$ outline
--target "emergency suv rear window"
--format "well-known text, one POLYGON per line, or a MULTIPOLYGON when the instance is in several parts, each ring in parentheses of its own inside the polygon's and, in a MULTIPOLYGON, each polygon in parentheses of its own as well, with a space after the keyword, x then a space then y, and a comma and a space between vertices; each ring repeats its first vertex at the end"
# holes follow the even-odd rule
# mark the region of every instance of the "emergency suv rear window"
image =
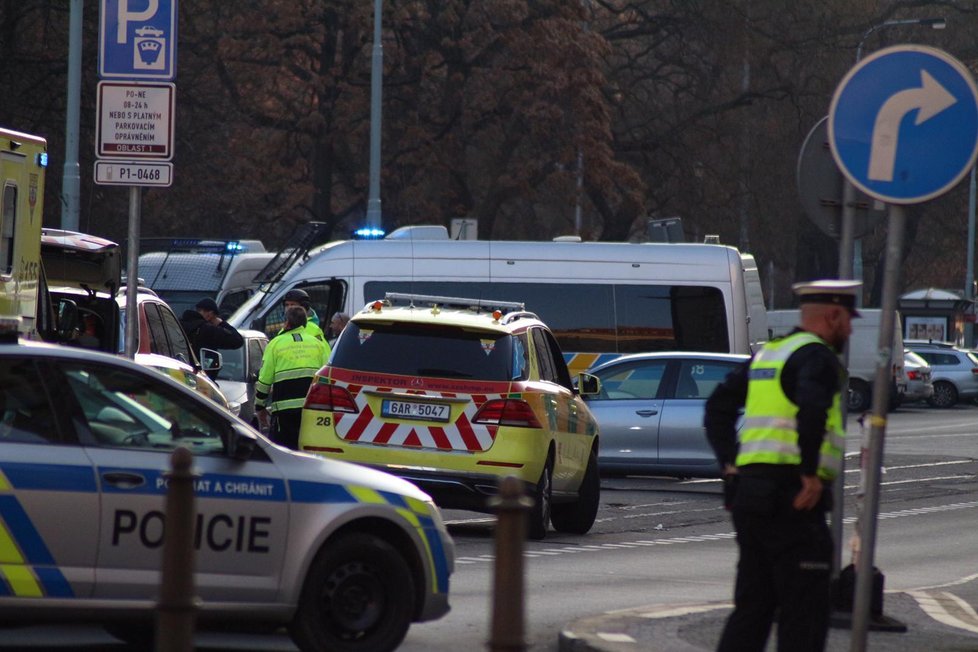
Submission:
POLYGON ((513 336, 486 331, 468 330, 456 327, 399 323, 379 324, 361 324, 350 322, 333 352, 331 366, 355 370, 403 375, 500 381, 506 381, 523 377, 525 373, 525 346, 513 336))

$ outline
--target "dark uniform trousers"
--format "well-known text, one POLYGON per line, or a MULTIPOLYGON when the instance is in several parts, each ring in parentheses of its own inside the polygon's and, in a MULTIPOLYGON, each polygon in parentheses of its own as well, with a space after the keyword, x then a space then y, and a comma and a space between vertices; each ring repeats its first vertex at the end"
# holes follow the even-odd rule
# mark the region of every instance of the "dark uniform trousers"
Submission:
POLYGON ((782 478, 754 477, 741 475, 731 509, 736 532, 740 556, 735 590, 735 608, 727 622, 717 652, 763 652, 774 618, 778 621, 777 649, 781 652, 820 652, 824 649, 830 610, 829 577, 833 545, 825 517, 825 505, 832 502, 825 494, 820 506, 808 511, 797 511, 790 505, 801 486, 797 477, 788 482, 782 478))
POLYGON ((293 450, 298 450, 299 436, 301 422, 302 408, 279 410, 272 413, 269 432, 271 440, 280 445, 293 450))

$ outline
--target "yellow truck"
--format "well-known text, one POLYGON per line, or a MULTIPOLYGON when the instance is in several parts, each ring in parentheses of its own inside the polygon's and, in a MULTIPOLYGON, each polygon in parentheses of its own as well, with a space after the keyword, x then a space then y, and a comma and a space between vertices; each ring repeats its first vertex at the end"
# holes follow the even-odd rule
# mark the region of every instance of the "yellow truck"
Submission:
POLYGON ((20 332, 30 339, 46 339, 54 335, 55 319, 45 284, 40 252, 45 174, 48 159, 46 139, 7 129, 0 128, 0 229, 0 316, 20 317, 20 332))

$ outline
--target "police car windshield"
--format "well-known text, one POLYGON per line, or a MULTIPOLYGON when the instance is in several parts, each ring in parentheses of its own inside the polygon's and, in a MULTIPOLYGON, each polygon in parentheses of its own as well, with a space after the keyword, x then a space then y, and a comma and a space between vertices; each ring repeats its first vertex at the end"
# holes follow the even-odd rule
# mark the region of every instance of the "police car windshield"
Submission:
POLYGON ((517 369, 516 376, 520 377, 525 366, 521 361, 514 361, 514 355, 522 355, 523 347, 514 345, 514 337, 504 333, 466 329, 450 326, 399 323, 383 324, 358 324, 351 321, 337 343, 331 361, 331 366, 354 370, 403 375, 460 378, 477 380, 508 381, 514 379, 513 369, 517 369))

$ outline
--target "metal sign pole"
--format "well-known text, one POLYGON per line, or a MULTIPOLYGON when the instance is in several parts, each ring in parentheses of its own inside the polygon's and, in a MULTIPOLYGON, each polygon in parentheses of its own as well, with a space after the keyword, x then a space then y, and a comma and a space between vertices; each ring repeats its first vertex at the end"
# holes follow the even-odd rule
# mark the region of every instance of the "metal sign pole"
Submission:
POLYGON ((137 301, 138 285, 138 263, 140 228, 141 189, 138 185, 130 187, 128 239, 126 302, 125 345, 125 355, 132 360, 137 352, 138 334, 138 305, 137 301))
POLYGON ((850 652, 860 652, 865 651, 870 610, 880 493, 880 481, 883 456, 890 373, 889 354, 892 347, 900 269, 905 225, 905 208, 900 205, 891 205, 890 212, 878 345, 880 356, 877 362, 876 377, 873 392, 873 405, 868 455, 870 460, 866 466, 864 510, 860 518, 860 533, 861 545, 857 561, 855 594, 850 652))

